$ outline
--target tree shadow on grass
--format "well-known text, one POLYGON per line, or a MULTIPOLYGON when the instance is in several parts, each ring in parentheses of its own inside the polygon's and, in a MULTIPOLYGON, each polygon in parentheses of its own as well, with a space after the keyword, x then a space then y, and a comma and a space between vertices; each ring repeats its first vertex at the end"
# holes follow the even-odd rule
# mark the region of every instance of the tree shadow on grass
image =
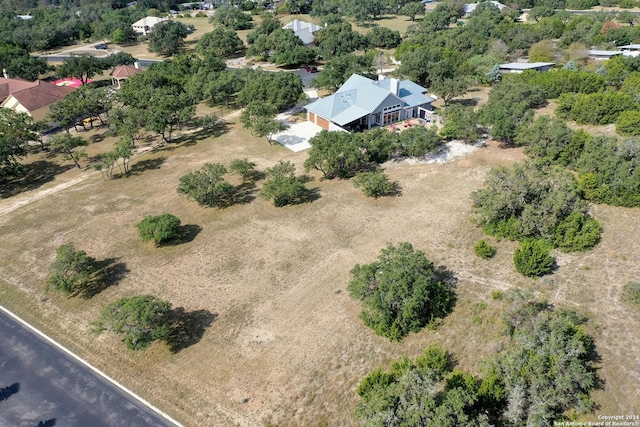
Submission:
POLYGON ((130 167, 130 171, 126 176, 130 176, 139 175, 147 170, 153 170, 160 169, 163 163, 166 161, 167 157, 166 156, 162 156, 157 158, 142 160, 137 162, 130 167))
POLYGON ((171 352, 176 353, 199 342, 203 336, 206 329, 210 327, 218 315, 205 310, 198 310, 186 312, 183 307, 178 307, 171 311, 171 324, 169 337, 167 339, 171 352))
POLYGON ((460 105, 466 107, 474 107, 478 105, 479 99, 477 98, 473 98, 469 99, 454 99, 449 101, 449 105, 460 105))
POLYGON ((0 389, 0 401, 4 401, 8 399, 13 395, 18 393, 20 390, 20 383, 14 383, 9 386, 1 388, 0 389))
POLYGON ((256 184, 252 181, 246 181, 234 187, 234 192, 229 204, 230 205, 243 204, 247 204, 255 200, 256 188, 256 184))
POLYGON ((0 180, 0 198, 7 198, 21 193, 27 191, 36 189, 48 182, 52 181, 56 176, 65 172, 74 167, 74 165, 60 165, 56 163, 44 160, 38 161, 24 165, 24 172, 21 176, 6 180, 0 180))
POLYGON ((95 262, 97 271, 93 279, 81 290, 81 296, 85 299, 89 299, 111 286, 119 283, 130 271, 124 262, 119 262, 119 258, 109 258, 104 260, 95 262))
POLYGON ((172 239, 162 243, 160 246, 174 246, 190 242, 194 240, 196 236, 200 233, 202 229, 199 225, 193 224, 187 224, 179 227, 178 234, 172 239))
POLYGON ((184 144, 184 146, 189 146, 197 144, 200 141, 209 138, 217 138, 229 132, 230 128, 229 123, 221 119, 215 119, 217 120, 202 124, 202 129, 196 131, 182 136, 175 141, 184 144))

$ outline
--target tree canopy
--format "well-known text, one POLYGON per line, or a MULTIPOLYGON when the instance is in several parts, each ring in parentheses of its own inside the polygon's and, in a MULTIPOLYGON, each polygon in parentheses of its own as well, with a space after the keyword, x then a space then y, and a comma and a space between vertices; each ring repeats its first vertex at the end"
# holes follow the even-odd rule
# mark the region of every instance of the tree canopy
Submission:
POLYGON ((201 205, 211 207, 225 207, 232 203, 233 191, 233 186, 223 178, 227 171, 224 165, 217 163, 206 163, 201 169, 182 176, 176 192, 198 202, 201 205))
POLYGON ((184 40, 189 33, 187 27, 181 22, 170 20, 160 22, 154 26, 148 37, 148 45, 149 51, 157 53, 164 56, 171 56, 181 51, 184 45, 184 40))
POLYGON ((98 269, 96 260, 88 255, 82 250, 76 250, 73 243, 68 243, 60 246, 56 250, 56 256, 50 268, 50 272, 46 282, 46 288, 59 291, 66 295, 73 295, 81 292, 94 280, 98 269))
POLYGON ((357 264, 351 271, 351 280, 348 287, 351 297, 362 300, 363 306, 361 317, 366 325, 372 328, 378 334, 393 340, 400 340, 411 332, 417 332, 435 319, 447 315, 453 307, 455 297, 451 289, 439 277, 433 264, 427 259, 422 251, 415 251, 410 243, 402 242, 397 247, 389 244, 381 251, 377 261, 364 265, 357 264))

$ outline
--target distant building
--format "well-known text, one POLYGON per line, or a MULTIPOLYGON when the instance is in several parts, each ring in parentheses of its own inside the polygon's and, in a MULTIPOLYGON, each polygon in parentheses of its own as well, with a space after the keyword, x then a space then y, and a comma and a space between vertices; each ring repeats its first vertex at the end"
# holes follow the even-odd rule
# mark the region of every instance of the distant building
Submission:
POLYGON ((513 73, 521 73, 527 70, 534 70, 542 72, 547 71, 554 65, 554 63, 542 62, 525 63, 517 62, 511 62, 513 63, 500 64, 499 67, 500 73, 504 74, 513 73))
MULTIPOLYGON (((465 4, 463 9, 465 17, 467 17, 475 11, 478 6, 479 5, 483 3, 471 3, 469 4, 465 4)), ((507 6, 497 1, 492 0, 488 2, 494 6, 495 6, 501 11, 503 11, 501 10, 507 6)))
POLYGON ((120 89, 122 81, 127 79, 134 75, 143 72, 139 69, 138 62, 134 63, 135 67, 130 66, 125 64, 118 67, 111 73, 112 83, 115 88, 120 89))
POLYGON ((161 18, 148 16, 133 23, 132 26, 133 30, 140 35, 147 35, 148 33, 154 26, 160 22, 167 20, 167 18, 161 18))
POLYGON ((15 91, 8 95, 0 105, 1 108, 7 108, 19 112, 27 113, 32 117, 34 121, 43 121, 50 112, 50 106, 56 102, 62 99, 75 89, 64 86, 58 86, 41 81, 35 82, 25 82, 31 84, 29 86, 15 91))
POLYGON ((299 37, 305 45, 313 44, 314 40, 314 33, 321 29, 321 27, 315 24, 295 19, 282 27, 285 29, 289 29, 293 31, 295 35, 299 37))
POLYGON ((589 58, 597 61, 601 61, 610 59, 615 56, 624 54, 621 50, 613 51, 607 50, 603 50, 591 49, 588 53, 589 58))
POLYGON ((362 130, 385 125, 412 118, 425 118, 432 109, 431 103, 435 100, 425 94, 428 90, 411 81, 380 77, 378 81, 372 80, 354 73, 333 95, 318 100, 306 106, 308 120, 326 130, 362 130))
POLYGON ((640 44, 630 44, 628 45, 618 46, 618 49, 624 52, 625 51, 640 51, 640 44))

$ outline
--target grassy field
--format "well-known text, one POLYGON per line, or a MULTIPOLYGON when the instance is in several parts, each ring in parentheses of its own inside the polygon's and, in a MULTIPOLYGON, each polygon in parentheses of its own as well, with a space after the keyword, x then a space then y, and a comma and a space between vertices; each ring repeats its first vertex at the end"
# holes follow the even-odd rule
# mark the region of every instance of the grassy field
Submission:
MULTIPOLYGON (((490 262, 476 258, 471 247, 483 235, 471 222, 470 193, 481 186, 491 166, 507 165, 524 158, 520 149, 502 149, 494 142, 466 157, 446 164, 388 163, 385 171, 402 186, 402 197, 369 200, 347 180, 321 181, 316 173, 308 186, 320 188, 321 199, 308 204, 278 208, 259 198, 224 210, 202 208, 175 193, 179 177, 209 161, 227 164, 234 158, 249 158, 262 170, 281 160, 290 160, 301 170, 306 153, 295 153, 253 137, 233 121, 225 135, 200 139, 187 136, 133 159, 131 176, 104 182, 98 173, 67 167, 57 159, 34 157, 27 162, 50 165, 50 174, 24 192, 0 199, 0 301, 187 426, 233 425, 258 426, 272 422, 282 426, 317 425, 352 426, 357 383, 371 369, 403 356, 416 357, 429 343, 438 343, 454 354, 460 368, 479 373, 482 360, 502 347, 500 316, 505 303, 491 299, 491 290, 531 285, 554 304, 590 313, 605 387, 596 393, 599 414, 638 413, 640 398, 640 315, 620 302, 622 285, 640 277, 640 210, 594 206, 593 213, 604 225, 603 239, 595 250, 580 254, 557 254, 559 270, 536 283, 515 273, 511 260, 515 243, 506 241, 494 242, 499 253, 490 262), (448 267, 456 276, 459 299, 454 311, 433 331, 425 330, 395 344, 373 334, 359 319, 360 304, 347 296, 346 287, 352 266, 372 261, 387 242, 409 241, 437 264, 448 267), (157 343, 144 352, 128 352, 118 338, 106 333, 96 338, 88 332, 101 307, 119 297, 151 293, 190 313, 206 314, 211 323, 192 345, 173 353, 165 343, 157 343), (129 272, 92 299, 66 298, 44 291, 44 281, 57 246, 70 241, 99 260, 111 259, 129 272), (138 242, 134 225, 147 214, 175 213, 192 231, 188 242, 160 248, 138 242)), ((87 148, 90 156, 110 149, 113 139, 100 139, 98 130, 86 133, 98 141, 87 148)), ((483 91, 468 96, 485 96, 483 91)))

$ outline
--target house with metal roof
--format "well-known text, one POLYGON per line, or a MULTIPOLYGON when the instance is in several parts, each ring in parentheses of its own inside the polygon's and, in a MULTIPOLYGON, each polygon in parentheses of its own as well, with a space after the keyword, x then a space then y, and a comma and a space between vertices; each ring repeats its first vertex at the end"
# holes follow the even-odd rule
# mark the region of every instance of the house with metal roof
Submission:
POLYGON ((627 45, 619 46, 617 48, 622 51, 640 51, 640 44, 631 44, 627 45))
POLYGON ((511 62, 513 63, 500 64, 499 67, 500 73, 504 74, 513 73, 521 73, 527 70, 533 70, 542 72, 547 71, 554 65, 554 63, 542 62, 535 62, 531 63, 525 62, 511 62))
POLYGON ((293 31, 296 36, 300 38, 305 45, 311 45, 314 41, 314 36, 313 34, 321 29, 321 27, 315 24, 308 22, 295 19, 282 27, 285 29, 289 29, 293 31))
POLYGON ((621 50, 606 50, 590 49, 588 53, 589 58, 597 61, 601 61, 610 59, 615 56, 624 54, 621 50))
POLYGON ((373 127, 382 126, 412 118, 424 118, 432 108, 431 103, 435 100, 426 94, 426 89, 409 80, 401 80, 380 76, 379 80, 375 81, 354 73, 333 95, 319 99, 305 107, 308 121, 316 124, 326 130, 342 130, 353 131, 369 129, 373 127))

